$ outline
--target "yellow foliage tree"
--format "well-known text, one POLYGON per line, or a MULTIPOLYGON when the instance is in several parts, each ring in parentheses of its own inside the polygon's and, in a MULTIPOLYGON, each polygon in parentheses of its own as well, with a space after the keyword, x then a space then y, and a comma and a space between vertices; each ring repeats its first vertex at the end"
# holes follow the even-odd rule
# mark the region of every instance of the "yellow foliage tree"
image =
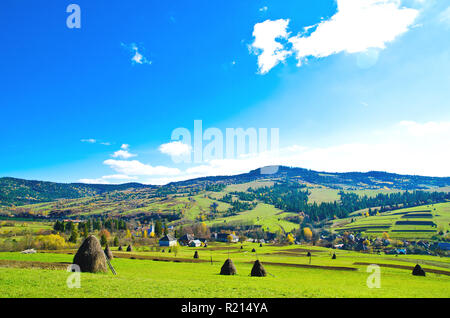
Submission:
POLYGON ((287 241, 291 244, 292 244, 296 241, 295 240, 292 234, 290 232, 287 236, 287 241))
POLYGON ((64 238, 61 236, 57 234, 52 234, 48 235, 40 235, 35 238, 33 242, 40 249, 46 249, 51 250, 63 248, 67 245, 64 238))
POLYGON ((306 240, 308 240, 308 241, 312 239, 313 234, 310 228, 306 227, 303 230, 303 234, 306 240))
POLYGON ((384 239, 389 239, 389 234, 387 232, 383 232, 382 237, 384 239))

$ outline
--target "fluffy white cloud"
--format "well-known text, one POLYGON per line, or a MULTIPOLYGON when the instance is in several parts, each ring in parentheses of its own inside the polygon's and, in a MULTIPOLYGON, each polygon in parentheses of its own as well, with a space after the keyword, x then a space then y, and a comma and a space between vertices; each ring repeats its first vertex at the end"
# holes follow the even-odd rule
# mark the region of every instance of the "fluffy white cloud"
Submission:
POLYGON ((284 49, 284 45, 276 40, 283 39, 287 39, 288 37, 287 27, 289 23, 289 19, 281 19, 277 20, 267 20, 261 23, 255 24, 253 33, 254 41, 250 47, 251 51, 257 55, 258 55, 258 66, 260 75, 266 73, 280 62, 285 60, 288 55, 291 54, 288 50, 284 49))
POLYGON ((281 61, 285 60, 290 54, 294 53, 298 61, 299 66, 309 57, 321 58, 342 52, 353 53, 360 53, 372 49, 384 49, 387 43, 391 42, 410 28, 418 15, 419 11, 415 9, 402 7, 400 1, 396 0, 337 0, 337 12, 329 19, 312 26, 307 26, 302 33, 288 38, 288 42, 293 46, 289 49, 276 39, 288 37, 287 29, 289 20, 266 21, 255 25, 253 35, 256 41, 251 45, 258 56, 258 66, 261 74, 266 73, 281 61))
POLYGON ((180 174, 180 170, 176 168, 171 168, 163 166, 156 166, 154 167, 150 165, 144 164, 137 160, 132 160, 130 161, 122 160, 109 159, 104 161, 104 164, 108 166, 117 172, 122 174, 136 176, 142 176, 161 175, 165 176, 170 175, 176 175, 180 174))
POLYGON ((126 150, 119 150, 115 152, 113 152, 115 153, 111 156, 115 158, 129 159, 129 158, 137 156, 136 154, 133 154, 129 152, 126 150))
POLYGON ((167 143, 160 145, 159 150, 161 153, 173 156, 178 156, 189 155, 191 152, 191 146, 186 144, 179 141, 175 141, 173 142, 167 143))
POLYGON ((133 154, 128 151, 129 149, 129 145, 127 144, 122 144, 121 147, 121 149, 117 151, 112 154, 112 157, 116 158, 127 159, 137 156, 136 154, 133 154))

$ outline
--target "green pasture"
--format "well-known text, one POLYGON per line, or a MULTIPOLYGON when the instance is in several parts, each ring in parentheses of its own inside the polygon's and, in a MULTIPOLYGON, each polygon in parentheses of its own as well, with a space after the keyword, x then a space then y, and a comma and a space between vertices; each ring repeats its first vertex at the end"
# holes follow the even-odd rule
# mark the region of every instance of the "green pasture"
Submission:
POLYGON ((355 265, 354 262, 391 264, 414 266, 416 262, 422 263, 424 268, 450 271, 449 259, 427 256, 401 256, 396 258, 345 251, 332 251, 328 249, 308 246, 267 246, 259 247, 259 244, 245 242, 242 250, 239 244, 211 244, 206 248, 195 248, 181 247, 176 257, 180 261, 172 263, 176 256, 165 248, 165 252, 132 252, 130 257, 147 257, 163 258, 170 261, 157 261, 146 259, 115 258, 111 261, 118 274, 116 277, 111 272, 95 274, 81 273, 81 288, 68 288, 66 284, 69 273, 62 269, 58 270, 19 268, 14 267, 15 261, 22 261, 22 265, 31 262, 58 263, 71 263, 73 255, 62 253, 41 253, 25 255, 18 253, 0 253, 0 284, 2 291, 0 297, 178 297, 217 297, 221 298, 240 297, 425 297, 442 297, 446 298, 450 296, 450 276, 428 272, 426 277, 412 276, 409 269, 381 267, 381 288, 368 288, 366 281, 371 273, 367 273, 367 265, 355 265), (232 259, 237 269, 237 276, 219 276, 220 268, 227 257, 232 259), (263 263, 268 273, 268 277, 250 277, 252 262, 257 258, 263 263), (195 249, 199 252, 201 263, 188 263, 182 259, 192 259, 195 249), (310 258, 306 256, 308 249, 311 253, 311 264, 317 268, 295 267, 286 264, 309 265, 310 258), (331 260, 331 252, 336 252, 337 259, 331 260), (342 267, 356 270, 337 270, 342 267), (257 252, 250 252, 254 247, 257 252))

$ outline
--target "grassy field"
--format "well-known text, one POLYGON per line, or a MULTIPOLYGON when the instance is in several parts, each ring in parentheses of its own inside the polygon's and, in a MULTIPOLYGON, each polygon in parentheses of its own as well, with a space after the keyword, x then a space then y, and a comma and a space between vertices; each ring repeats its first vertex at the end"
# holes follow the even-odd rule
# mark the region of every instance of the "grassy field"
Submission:
POLYGON ((252 210, 246 211, 238 213, 237 215, 224 218, 219 218, 205 223, 209 226, 220 224, 224 224, 225 220, 227 225, 261 225, 263 229, 272 232, 277 232, 282 231, 289 232, 299 227, 299 225, 285 220, 284 217, 296 215, 295 213, 284 212, 271 205, 260 203, 252 210))
POLYGON ((18 253, 0 253, 0 297, 202 297, 389 297, 450 297, 450 276, 440 273, 431 273, 430 270, 450 272, 450 260, 429 256, 401 256, 396 258, 345 251, 336 251, 337 259, 332 260, 330 256, 331 250, 308 246, 265 246, 261 248, 257 243, 244 243, 244 249, 240 250, 240 244, 228 246, 227 244, 210 244, 208 248, 192 248, 182 247, 176 258, 172 253, 152 252, 114 253, 122 258, 116 258, 111 262, 119 275, 115 276, 109 272, 100 274, 81 273, 81 289, 69 289, 66 284, 69 273, 64 270, 66 263, 71 263, 74 251, 67 251, 63 253, 41 253, 26 255, 18 253), (376 263, 407 268, 381 267, 381 288, 368 288, 366 282, 369 275, 366 271, 368 265, 355 265, 355 263, 376 263), (224 276, 218 275, 221 266, 228 255, 235 263, 238 274, 234 276, 224 276), (267 277, 249 277, 252 263, 256 258, 260 259, 269 273, 267 277), (427 272, 427 277, 412 277, 410 267, 420 261, 427 272), (60 269, 41 269, 42 264, 58 264, 60 269), (200 262, 192 264, 192 257, 195 250, 199 252, 200 262), (312 253, 312 265, 317 267, 309 268, 309 257, 305 256, 308 250, 312 253), (256 249, 257 254, 251 252, 252 247, 256 249), (37 268, 29 268, 33 263, 37 268), (178 262, 170 261, 178 258, 178 262))
POLYGON ((353 231, 360 231, 368 235, 381 236, 381 233, 388 232, 391 238, 403 238, 428 239, 435 235, 440 231, 445 232, 450 229, 450 202, 420 206, 396 210, 388 212, 382 213, 378 216, 371 216, 367 217, 361 216, 353 216, 349 218, 337 220, 334 223, 332 229, 338 231, 346 230, 353 231), (350 223, 351 219, 354 219, 354 222, 350 223))

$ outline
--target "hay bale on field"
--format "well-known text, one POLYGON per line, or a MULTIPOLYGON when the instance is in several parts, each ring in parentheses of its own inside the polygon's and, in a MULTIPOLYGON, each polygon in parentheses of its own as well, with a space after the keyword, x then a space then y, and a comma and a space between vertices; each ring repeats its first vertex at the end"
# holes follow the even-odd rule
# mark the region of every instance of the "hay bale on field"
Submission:
POLYGON ((308 250, 307 257, 311 257, 311 254, 308 250))
POLYGON ((425 272, 419 264, 416 264, 416 265, 413 270, 412 273, 412 275, 417 276, 426 276, 425 272))
POLYGON ((118 251, 123 251, 123 249, 121 245, 118 247, 118 251))
POLYGON ((262 247, 263 247, 262 243, 261 242, 259 246, 262 247))
POLYGON ((131 252, 133 250, 131 245, 128 245, 126 252, 127 250, 127 252, 131 252))
POLYGON ((255 248, 253 248, 251 252, 256 252, 255 248))
POLYGON ((243 249, 243 246, 241 244, 240 249, 243 249))
POLYGON ((199 257, 198 251, 195 251, 194 256, 193 255, 194 259, 198 259, 199 257))
POLYGON ((170 250, 169 248, 168 253, 171 253, 171 249, 170 250))
POLYGON ((161 249, 163 250, 160 252, 164 253, 165 251, 165 249, 161 249))
POLYGON ((254 263, 254 264, 251 271, 251 276, 261 277, 265 277, 267 274, 262 264, 259 260, 256 260, 254 263))
POLYGON ((104 250, 105 255, 109 260, 113 259, 113 255, 107 243, 106 246, 104 250))
POLYGON ((222 267, 221 268, 220 275, 235 275, 237 271, 235 266, 231 259, 227 259, 224 263, 222 267))
POLYGON ((337 254, 333 253, 332 259, 336 259, 336 255, 337 254))
POLYGON ((209 246, 208 245, 206 242, 204 245, 205 248, 209 246))
POLYGON ((84 241, 78 250, 73 260, 73 264, 79 265, 81 272, 90 272, 94 273, 99 272, 106 272, 107 270, 106 259, 105 254, 97 238, 93 235, 89 235, 84 241))

